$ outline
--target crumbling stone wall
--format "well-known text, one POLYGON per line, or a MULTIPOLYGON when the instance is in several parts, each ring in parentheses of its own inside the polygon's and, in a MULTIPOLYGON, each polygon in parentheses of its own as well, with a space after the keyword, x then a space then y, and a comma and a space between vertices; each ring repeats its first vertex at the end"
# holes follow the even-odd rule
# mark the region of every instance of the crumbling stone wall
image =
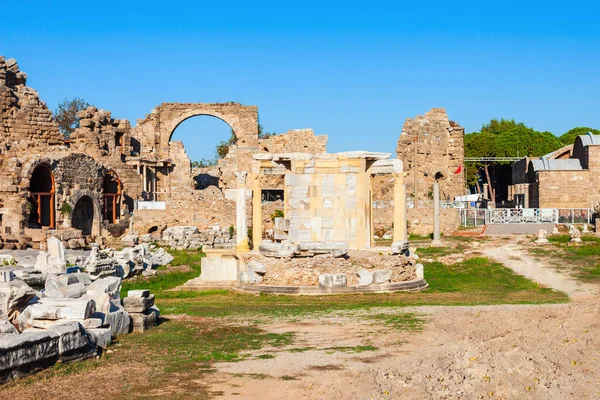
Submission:
POLYGON ((70 138, 72 142, 69 146, 75 151, 80 152, 84 152, 95 157, 105 157, 111 155, 119 156, 131 153, 131 139, 130 132, 131 128, 128 120, 112 119, 110 111, 103 110, 99 110, 95 107, 91 106, 77 114, 80 119, 79 127, 73 133, 70 138))
POLYGON ((464 164, 464 128, 449 119, 445 109, 441 108, 432 108, 431 110, 412 119, 407 119, 405 123, 397 145, 397 156, 403 163, 407 175, 405 179, 407 187, 407 194, 412 197, 414 201, 430 200, 433 184, 437 179, 440 185, 440 195, 442 199, 453 200, 455 196, 464 195, 464 171, 457 173, 459 167, 464 164))
POLYGON ((326 152, 326 147, 328 139, 328 135, 323 135, 315 136, 313 129, 299 129, 297 130, 290 130, 286 133, 278 135, 271 136, 265 139, 259 139, 259 152, 278 153, 290 153, 294 152, 318 154, 326 152))
POLYGON ((133 150, 130 124, 128 120, 112 118, 110 111, 102 110, 92 106, 78 113, 80 120, 80 125, 70 137, 71 141, 70 147, 71 151, 85 153, 95 158, 115 173, 123 185, 124 202, 131 211, 133 208, 133 200, 140 198, 142 191, 142 180, 135 166, 126 164, 126 159, 132 155, 133 150))
POLYGON ((0 55, 0 155, 11 156, 21 155, 24 151, 31 149, 42 151, 47 150, 49 146, 64 145, 64 138, 46 105, 39 97, 37 91, 26 86, 27 74, 19 70, 17 62, 13 59, 6 60, 0 55))

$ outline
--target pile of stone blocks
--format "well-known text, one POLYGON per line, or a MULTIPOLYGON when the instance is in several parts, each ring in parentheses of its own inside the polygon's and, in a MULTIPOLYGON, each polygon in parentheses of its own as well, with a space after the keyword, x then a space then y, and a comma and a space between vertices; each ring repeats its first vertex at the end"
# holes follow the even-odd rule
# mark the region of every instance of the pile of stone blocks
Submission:
POLYGON ((260 254, 267 257, 281 258, 298 257, 326 256, 335 257, 344 257, 348 252, 348 243, 344 242, 325 242, 309 241, 301 242, 297 245, 284 241, 277 243, 268 240, 264 240, 259 247, 260 254))
POLYGON ((222 229, 217 225, 207 230, 200 230, 195 226, 173 226, 164 230, 162 236, 161 243, 174 249, 181 250, 189 249, 190 250, 197 250, 201 248, 210 249, 227 249, 235 247, 235 238, 227 227, 222 229))
POLYGON ((147 290, 130 291, 122 303, 120 297, 122 278, 114 276, 97 277, 93 280, 88 273, 69 273, 49 274, 42 291, 35 291, 10 270, 4 270, 0 275, 0 362, 0 383, 52 365, 57 362, 73 361, 95 356, 111 344, 112 339, 119 335, 133 332, 142 332, 155 325, 159 317, 159 310, 154 304, 154 296, 147 290))
POLYGON ((123 298, 123 307, 129 314, 131 318, 132 328, 132 332, 143 332, 157 324, 160 316, 160 311, 154 304, 154 300, 155 296, 148 290, 130 290, 127 297, 123 298))
POLYGON ((261 283, 266 272, 266 266, 263 264, 255 260, 252 260, 247 263, 246 268, 247 266, 247 271, 240 272, 239 277, 239 282, 247 284, 261 283))

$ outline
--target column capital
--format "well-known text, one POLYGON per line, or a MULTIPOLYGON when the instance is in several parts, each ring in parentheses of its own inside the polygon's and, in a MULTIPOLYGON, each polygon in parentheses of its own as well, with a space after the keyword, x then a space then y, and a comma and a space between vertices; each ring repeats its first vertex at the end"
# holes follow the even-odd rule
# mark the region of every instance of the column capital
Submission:
POLYGON ((236 178, 236 181, 237 185, 242 185, 242 186, 246 184, 246 180, 247 178, 248 172, 244 171, 245 172, 235 172, 234 174, 236 178))

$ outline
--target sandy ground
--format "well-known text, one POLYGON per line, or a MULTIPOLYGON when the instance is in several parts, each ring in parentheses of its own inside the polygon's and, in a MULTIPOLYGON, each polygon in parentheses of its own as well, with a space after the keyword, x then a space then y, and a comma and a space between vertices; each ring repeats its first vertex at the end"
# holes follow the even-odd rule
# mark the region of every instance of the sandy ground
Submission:
POLYGON ((422 307, 384 311, 388 313, 413 312, 423 315, 427 322, 422 332, 399 331, 368 322, 368 314, 304 321, 287 325, 275 325, 264 328, 277 332, 295 331, 297 340, 294 346, 314 348, 300 353, 274 351, 272 359, 253 359, 235 363, 217 364, 218 371, 210 385, 211 391, 223 393, 223 398, 274 399, 461 399, 495 398, 506 399, 600 399, 600 306, 597 286, 577 283, 528 256, 512 241, 498 247, 490 246, 483 252, 519 273, 550 287, 567 292, 574 302, 563 305, 528 305, 461 307, 422 307), (330 346, 354 346, 369 344, 379 349, 357 353, 348 353, 326 350, 330 346))
POLYGON ((236 363, 217 364, 218 372, 210 386, 211 392, 223 392, 223 398, 274 399, 425 399, 527 398, 536 399, 600 398, 600 306, 594 301, 564 305, 460 307, 418 307, 410 310, 426 315, 428 322, 423 332, 406 332, 380 329, 357 321, 357 316, 266 327, 274 331, 295 331, 298 339, 294 345, 317 348, 301 353, 275 351, 273 359, 253 359, 236 363), (354 346, 368 343, 379 349, 352 354, 322 349, 333 346, 354 346))

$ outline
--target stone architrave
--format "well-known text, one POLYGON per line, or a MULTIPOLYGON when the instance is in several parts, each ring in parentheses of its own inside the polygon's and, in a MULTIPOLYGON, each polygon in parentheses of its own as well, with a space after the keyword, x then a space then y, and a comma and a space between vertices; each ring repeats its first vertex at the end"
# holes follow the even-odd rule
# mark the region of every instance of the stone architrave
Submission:
POLYGON ((248 173, 246 172, 235 172, 236 180, 236 250, 240 252, 249 252, 246 211, 246 180, 248 173))

